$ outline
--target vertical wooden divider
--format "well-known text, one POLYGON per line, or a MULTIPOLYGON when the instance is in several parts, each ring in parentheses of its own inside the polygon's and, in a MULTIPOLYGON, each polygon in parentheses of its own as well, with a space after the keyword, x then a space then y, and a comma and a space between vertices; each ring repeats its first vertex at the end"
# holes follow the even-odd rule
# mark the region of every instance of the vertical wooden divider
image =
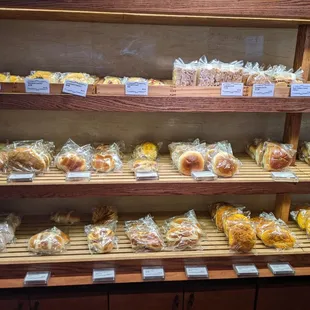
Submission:
MULTIPOLYGON (((301 67, 304 71, 304 76, 305 80, 309 81, 310 65, 310 26, 306 25, 301 25, 298 29, 297 39, 295 52, 294 65, 294 69, 297 70, 301 67)), ((301 124, 302 117, 302 113, 287 113, 285 122, 283 140, 284 143, 292 144, 295 150, 297 150, 299 139, 301 124)), ((275 211, 275 215, 283 220, 287 222, 289 218, 289 214, 291 203, 291 199, 290 194, 276 194, 275 211)), ((295 163, 294 159, 293 166, 295 163)))

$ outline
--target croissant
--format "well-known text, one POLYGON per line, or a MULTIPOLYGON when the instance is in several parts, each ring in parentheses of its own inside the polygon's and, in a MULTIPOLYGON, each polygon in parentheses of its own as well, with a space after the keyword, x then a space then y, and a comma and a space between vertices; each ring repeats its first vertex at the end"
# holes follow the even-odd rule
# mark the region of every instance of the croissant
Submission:
POLYGON ((179 172, 185 175, 191 175, 192 170, 193 171, 203 171, 204 169, 204 159, 200 152, 194 151, 186 151, 179 157, 178 162, 178 167, 179 172))

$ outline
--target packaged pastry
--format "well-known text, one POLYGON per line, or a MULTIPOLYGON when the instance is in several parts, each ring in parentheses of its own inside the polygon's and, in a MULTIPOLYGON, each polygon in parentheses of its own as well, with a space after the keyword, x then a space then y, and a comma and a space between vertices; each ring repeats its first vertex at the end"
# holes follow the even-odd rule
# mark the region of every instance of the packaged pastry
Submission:
POLYGON ((45 79, 47 80, 51 83, 58 83, 61 73, 59 72, 41 71, 31 71, 29 76, 27 76, 27 78, 32 79, 45 79))
POLYGON ((80 146, 73 141, 74 140, 69 139, 62 148, 55 158, 56 167, 60 170, 67 172, 71 171, 74 172, 82 171, 86 171, 90 170, 91 166, 92 153, 92 147, 88 144, 89 145, 80 146))
POLYGON ((258 220, 251 221, 255 224, 256 233, 266 247, 272 247, 278 249, 288 249, 293 248, 296 244, 296 238, 289 228, 282 220, 278 219, 271 213, 266 213, 264 212, 260 215, 258 220))
POLYGON ((138 145, 134 148, 133 153, 132 155, 133 159, 145 159, 153 161, 157 159, 159 154, 159 150, 161 146, 161 143, 156 144, 152 142, 145 142, 138 145))
POLYGON ((93 224, 97 225, 100 224, 107 224, 110 222, 117 222, 118 216, 115 208, 110 206, 98 206, 93 209, 92 216, 92 220, 93 224))
POLYGON ((22 77, 14 75, 10 75, 9 80, 10 83, 20 83, 24 82, 24 77, 22 77))
POLYGON ((174 61, 173 70, 173 84, 177 86, 196 86, 197 77, 198 69, 198 62, 196 61, 191 62, 186 64, 181 58, 179 58, 174 61))
POLYGON ((50 219, 56 223, 61 224, 71 225, 76 223, 80 222, 80 217, 76 215, 74 215, 75 211, 71 211, 67 212, 57 212, 52 214, 50 218, 50 219))
POLYGON ((261 166, 262 162, 263 150, 264 145, 264 141, 261 139, 254 139, 254 141, 246 146, 246 151, 251 158, 254 159, 257 164, 257 165, 261 166))
POLYGON ((6 72, 2 72, 4 73, 0 73, 0 82, 9 82, 10 73, 6 72))
POLYGON ((206 144, 201 142, 197 139, 193 143, 187 142, 173 142, 168 146, 173 164, 175 165, 179 172, 185 175, 191 175, 192 171, 204 171, 205 162, 206 144))
POLYGON ((128 82, 147 82, 147 79, 146 79, 139 77, 125 77, 122 79, 122 83, 125 84, 128 82))
POLYGON ((114 171, 120 171, 122 168, 123 164, 121 158, 120 148, 118 144, 114 143, 110 145, 101 144, 97 146, 93 155, 92 156, 91 167, 98 172, 104 172, 106 173, 114 171))
POLYGON ((121 85, 122 83, 122 78, 111 76, 107 76, 105 77, 104 78, 104 79, 99 81, 98 84, 102 84, 115 85, 121 85))
POLYGON ((0 174, 1 172, 5 173, 7 171, 8 159, 8 155, 7 151, 6 144, 0 144, 0 174))
POLYGON ((168 248, 174 250, 178 250, 197 249, 203 235, 203 231, 201 225, 198 221, 194 210, 191 210, 184 214, 184 215, 171 218, 166 221, 163 228, 168 248))
POLYGON ((216 226, 219 231, 224 232, 223 219, 223 217, 226 212, 230 212, 231 214, 234 212, 238 212, 238 208, 231 204, 224 202, 219 202, 211 205, 211 217, 214 221, 216 226))
POLYGON ((286 66, 282 65, 278 65, 271 68, 272 71, 271 76, 274 83, 278 86, 289 86, 290 84, 297 83, 301 83, 305 82, 303 77, 304 71, 301 69, 299 69, 295 72, 293 72, 293 69, 286 70, 286 66))
POLYGON ((237 173, 238 173, 241 166, 241 163, 233 154, 231 146, 227 141, 223 141, 207 146, 206 156, 205 156, 206 168, 210 170, 215 174, 220 177, 226 177, 224 178, 233 177, 237 173))
POLYGON ((160 232, 158 227, 154 221, 151 215, 147 215, 147 216, 138 220, 132 221, 125 221, 125 230, 126 234, 130 240, 132 247, 135 252, 161 251, 165 246, 163 238, 160 232))
POLYGON ((67 80, 83 83, 90 84, 95 84, 98 80, 99 79, 95 76, 92 76, 86 73, 74 73, 71 72, 67 73, 62 73, 60 76, 60 80, 58 81, 63 84, 67 80))
POLYGON ((69 236, 64 233, 56 227, 45 230, 33 236, 29 239, 28 246, 29 251, 37 254, 46 255, 51 255, 63 253, 66 249, 70 241, 69 236))
POLYGON ((6 244, 13 242, 15 238, 15 232, 17 228, 20 224, 22 219, 18 216, 12 213, 8 214, 6 214, 0 215, 0 252, 4 250, 6 248, 6 244))
POLYGON ((301 143, 298 149, 298 156, 299 160, 306 162, 309 166, 310 164, 310 142, 305 142, 305 141, 301 143))
POLYGON ((272 69, 264 70, 260 67, 258 63, 255 63, 252 67, 248 72, 249 73, 247 78, 245 82, 245 85, 249 86, 253 86, 255 84, 271 84, 272 82, 271 73, 272 69))
POLYGON ((310 236, 310 207, 306 206, 301 206, 303 207, 298 208, 294 211, 292 211, 290 212, 291 216, 296 222, 301 230, 305 230, 307 234, 307 236, 310 236))
POLYGON ((96 225, 89 225, 85 226, 85 232, 87 236, 87 240, 90 253, 95 254, 101 254, 108 253, 112 251, 114 247, 117 247, 117 239, 115 235, 117 221, 113 221, 106 224, 96 225))
POLYGON ((153 86, 160 86, 165 85, 162 81, 154 79, 148 79, 148 85, 153 86))
POLYGON ((48 142, 41 140, 33 141, 16 141, 11 144, 7 146, 8 168, 10 170, 21 172, 33 172, 37 174, 42 173, 48 170, 52 162, 52 156, 55 147, 53 142, 48 142))
POLYGON ((129 162, 131 169, 134 172, 157 172, 159 168, 158 169, 158 165, 157 161, 150 160, 144 159, 137 159, 129 162))

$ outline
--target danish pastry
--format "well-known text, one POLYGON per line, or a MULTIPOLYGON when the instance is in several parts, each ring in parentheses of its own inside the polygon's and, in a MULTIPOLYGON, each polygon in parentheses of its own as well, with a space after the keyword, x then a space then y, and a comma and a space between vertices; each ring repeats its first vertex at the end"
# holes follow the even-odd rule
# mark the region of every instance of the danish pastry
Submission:
POLYGON ((66 172, 71 172, 86 171, 87 169, 87 163, 85 158, 81 156, 80 156, 75 152, 68 152, 66 153, 58 156, 56 160, 56 167, 60 170, 62 170, 66 172))
POLYGON ((92 166, 96 171, 101 172, 109 172, 114 170, 115 166, 115 162, 112 155, 108 154, 105 154, 97 153, 93 155, 92 162, 92 166))

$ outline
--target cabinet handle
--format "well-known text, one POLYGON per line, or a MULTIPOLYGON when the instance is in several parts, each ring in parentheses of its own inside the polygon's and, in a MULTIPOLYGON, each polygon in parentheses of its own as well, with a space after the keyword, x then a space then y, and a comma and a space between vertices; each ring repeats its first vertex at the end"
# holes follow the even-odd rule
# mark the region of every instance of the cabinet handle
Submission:
POLYGON ((38 310, 39 309, 39 305, 40 305, 39 301, 36 301, 34 304, 34 306, 32 310, 38 310))
POLYGON ((176 295, 173 301, 172 310, 178 310, 179 306, 179 295, 176 295))
POLYGON ((187 305, 187 310, 191 310, 193 308, 195 297, 194 298, 194 293, 191 293, 188 300, 187 305))

